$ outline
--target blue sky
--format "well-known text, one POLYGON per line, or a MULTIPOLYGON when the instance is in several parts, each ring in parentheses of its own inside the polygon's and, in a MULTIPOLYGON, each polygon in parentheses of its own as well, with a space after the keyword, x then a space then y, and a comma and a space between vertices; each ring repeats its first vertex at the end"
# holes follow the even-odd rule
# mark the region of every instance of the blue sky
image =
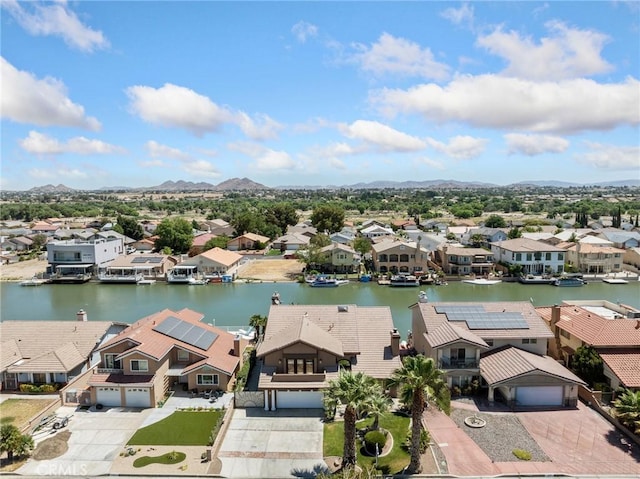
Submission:
POLYGON ((448 179, 506 184, 529 180, 555 180, 588 183, 640 178, 640 2, 207 2, 21 2, 1 0, 2 155, 0 188, 19 191, 51 183, 82 189, 118 186, 155 186, 167 180, 205 181, 213 184, 243 176, 268 186, 297 185, 341 185, 362 182, 448 179))

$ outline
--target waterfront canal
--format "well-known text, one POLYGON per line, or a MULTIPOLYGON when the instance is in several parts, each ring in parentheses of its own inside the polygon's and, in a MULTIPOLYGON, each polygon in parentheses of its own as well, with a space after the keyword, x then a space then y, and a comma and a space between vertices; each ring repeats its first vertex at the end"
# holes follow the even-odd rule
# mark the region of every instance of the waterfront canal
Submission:
POLYGON ((188 308, 205 314, 204 321, 221 326, 236 328, 248 325, 249 319, 254 314, 268 315, 271 295, 278 290, 284 304, 355 304, 361 306, 390 306, 396 326, 404 338, 410 327, 410 312, 408 307, 417 301, 420 289, 426 291, 430 301, 530 301, 536 306, 546 306, 573 299, 602 299, 640 308, 640 282, 634 281, 627 284, 613 285, 595 281, 581 287, 565 288, 548 285, 524 285, 517 283, 502 283, 488 286, 452 282, 445 286, 428 286, 397 288, 369 283, 352 283, 335 288, 312 288, 305 284, 264 282, 256 283, 211 284, 202 286, 170 285, 163 283, 141 286, 92 283, 82 284, 44 285, 36 287, 24 287, 16 283, 0 282, 0 320, 75 320, 77 310, 84 309, 88 314, 89 320, 117 321, 131 323, 143 317, 166 308, 174 310, 188 308))

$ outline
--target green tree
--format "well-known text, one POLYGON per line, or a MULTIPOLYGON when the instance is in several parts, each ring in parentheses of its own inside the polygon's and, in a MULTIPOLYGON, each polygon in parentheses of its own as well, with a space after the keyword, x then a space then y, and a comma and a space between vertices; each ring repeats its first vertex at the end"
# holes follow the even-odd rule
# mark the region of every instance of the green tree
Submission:
POLYGON ((221 235, 213 238, 207 241, 204 246, 204 251, 206 251, 216 247, 223 249, 227 248, 230 238, 225 235, 221 235))
POLYGON ((361 372, 353 372, 349 370, 341 369, 338 377, 330 381, 328 387, 324 392, 326 404, 340 404, 345 407, 344 418, 344 442, 342 462, 342 468, 353 468, 356 463, 356 423, 359 412, 366 412, 367 401, 372 394, 377 394, 382 387, 373 378, 361 372))
POLYGON ((319 248, 320 248, 331 245, 332 243, 330 236, 326 234, 322 233, 318 233, 310 239, 310 244, 319 248))
POLYGON ((522 237, 522 233, 520 229, 516 227, 513 227, 515 228, 510 229, 507 236, 508 236, 509 239, 513 239, 520 238, 522 237))
POLYGON ((285 232, 288 226, 297 224, 299 219, 298 215, 294 206, 288 203, 278 203, 267 207, 265 215, 266 222, 276 225, 279 228, 280 232, 285 232))
POLYGON ((632 391, 627 389, 619 397, 614 400, 613 405, 615 409, 615 416, 626 426, 637 434, 640 434, 640 391, 632 391))
POLYGON ((142 226, 138 223, 137 219, 133 217, 119 215, 117 218, 117 226, 120 226, 122 229, 122 234, 135 240, 141 240, 144 236, 144 232, 142 226))
POLYGON ((250 316, 249 325, 256 329, 256 339, 262 336, 266 327, 268 317, 257 314, 250 316))
POLYGON ((42 234, 37 234, 32 237, 33 244, 32 245, 32 249, 36 251, 40 251, 47 242, 47 238, 46 235, 42 234))
POLYGON ((353 249, 357 252, 362 256, 370 252, 372 247, 371 241, 365 237, 359 236, 354 239, 353 244, 353 249))
POLYGON ((602 358, 592 346, 585 345, 577 348, 572 358, 571 369, 581 378, 591 385, 592 385, 601 380, 604 374, 604 367, 602 358))
POLYGON ((480 247, 483 243, 485 240, 484 236, 482 234, 476 233, 477 234, 473 234, 470 238, 470 242, 472 246, 476 247, 480 247))
POLYGON ((389 411, 393 403, 392 399, 381 389, 375 394, 371 394, 366 401, 364 408, 369 415, 373 417, 373 422, 371 426, 372 430, 379 430, 379 419, 381 415, 383 415, 389 411))
POLYGON ((503 217, 502 217, 498 215, 490 215, 487 219, 484 224, 485 227, 490 228, 502 228, 506 227, 506 223, 503 217))
POLYGON ((21 456, 28 455, 35 445, 31 436, 21 434, 18 428, 12 424, 3 424, 0 429, 0 452, 6 452, 9 462, 13 462, 14 455, 21 456))
POLYGON ((175 253, 184 253, 188 252, 193 241, 193 233, 191 223, 183 218, 165 218, 157 227, 155 232, 158 237, 155 243, 156 249, 160 250, 166 247, 170 248, 175 253))
POLYGON ((389 384, 400 387, 400 397, 403 403, 410 405, 412 422, 410 454, 411 458, 407 473, 421 473, 420 452, 420 443, 422 431, 422 415, 427 401, 434 400, 445 411, 449 411, 449 396, 444 379, 444 372, 436 367, 435 361, 422 355, 408 356, 404 358, 402 367, 394 372, 389 384))
POLYGON ((320 232, 328 232, 329 234, 340 231, 344 227, 345 213, 344 209, 337 205, 326 204, 315 207, 311 215, 310 219, 314 227, 320 232))

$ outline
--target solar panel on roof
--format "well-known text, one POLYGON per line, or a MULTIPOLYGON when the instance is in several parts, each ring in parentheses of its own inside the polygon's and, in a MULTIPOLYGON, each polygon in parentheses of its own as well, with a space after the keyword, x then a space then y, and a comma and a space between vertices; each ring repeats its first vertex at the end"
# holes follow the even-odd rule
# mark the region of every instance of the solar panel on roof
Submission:
POLYGON ((167 336, 203 350, 207 350, 217 338, 217 334, 200 326, 192 324, 175 317, 170 316, 152 329, 167 336))
POLYGON ((437 305, 434 310, 439 314, 446 314, 448 321, 453 322, 465 322, 470 330, 487 329, 528 329, 528 324, 520 312, 488 312, 482 305, 437 305))
POLYGON ((163 260, 163 258, 161 257, 151 257, 147 260, 151 263, 161 263, 163 260))
POLYGON ((138 256, 138 257, 133 258, 132 263, 145 263, 147 262, 147 258, 142 256, 138 256))

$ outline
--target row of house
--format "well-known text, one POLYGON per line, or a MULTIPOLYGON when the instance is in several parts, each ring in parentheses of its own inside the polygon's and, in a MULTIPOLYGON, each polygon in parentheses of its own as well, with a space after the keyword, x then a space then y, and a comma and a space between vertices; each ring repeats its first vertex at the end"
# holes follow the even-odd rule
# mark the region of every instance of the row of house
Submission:
MULTIPOLYGON (((271 305, 263 338, 257 344, 258 389, 264 396, 264 409, 321 408, 323 391, 342 368, 370 375, 383 383, 400 367, 403 355, 418 353, 433 358, 446 375, 447 386, 463 390, 473 384, 486 388, 488 401, 501 401, 512 407, 575 407, 579 388, 586 383, 565 367, 580 346, 594 346, 604 362, 604 373, 611 388, 640 389, 640 310, 603 301, 566 302, 556 306, 535 308, 530 302, 430 302, 422 299, 410 306, 413 326, 407 341, 402 341, 388 306, 328 305, 271 305)), ((78 321, 0 322, 2 361, 0 368, 3 389, 17 389, 21 383, 68 383, 63 400, 70 403, 136 407, 156 407, 171 389, 182 388, 194 391, 231 390, 244 358, 247 340, 205 322, 202 314, 188 309, 173 311, 166 309, 130 324, 87 321, 86 312, 78 312, 78 321)))

